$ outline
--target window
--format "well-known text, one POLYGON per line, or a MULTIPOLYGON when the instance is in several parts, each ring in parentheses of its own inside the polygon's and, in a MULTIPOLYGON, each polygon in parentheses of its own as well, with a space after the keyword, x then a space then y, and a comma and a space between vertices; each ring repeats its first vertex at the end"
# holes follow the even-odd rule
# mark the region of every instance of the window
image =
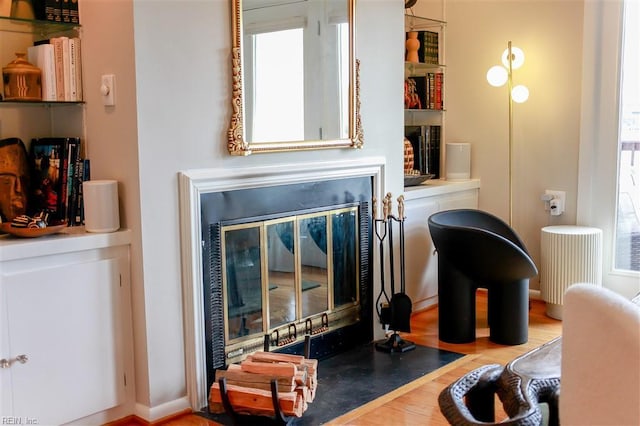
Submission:
POLYGON ((304 140, 304 65, 303 28, 257 34, 252 37, 254 57, 253 69, 254 99, 252 139, 263 142, 272 142, 286 140, 304 140))
POLYGON ((621 63, 621 87, 620 91, 621 101, 619 154, 618 159, 618 193, 615 256, 615 268, 623 270, 640 271, 640 157, 640 125, 640 81, 638 77, 640 73, 640 28, 637 24, 640 20, 640 3, 626 0, 624 14, 622 58, 621 63))
MULTIPOLYGON (((603 285, 626 297, 632 297, 640 291, 639 271, 630 269, 633 258, 637 261, 638 254, 634 254, 629 250, 631 239, 627 221, 620 218, 618 208, 624 197, 620 194, 628 187, 619 176, 630 166, 630 158, 620 142, 626 133, 621 126, 627 123, 622 110, 622 95, 626 99, 630 89, 626 86, 635 76, 622 68, 634 62, 630 59, 638 54, 638 37, 627 34, 625 43, 625 30, 633 30, 632 24, 637 26, 638 17, 633 14, 638 2, 630 1, 584 2, 582 97, 577 221, 579 225, 594 226, 603 229, 603 285), (625 45, 631 49, 631 53, 623 53, 625 45), (630 25, 624 25, 625 16, 630 25), (626 263, 623 250, 627 250, 626 263), (628 235, 625 248, 625 235, 628 235)), ((635 194, 631 193, 632 198, 638 199, 636 185, 635 194)))

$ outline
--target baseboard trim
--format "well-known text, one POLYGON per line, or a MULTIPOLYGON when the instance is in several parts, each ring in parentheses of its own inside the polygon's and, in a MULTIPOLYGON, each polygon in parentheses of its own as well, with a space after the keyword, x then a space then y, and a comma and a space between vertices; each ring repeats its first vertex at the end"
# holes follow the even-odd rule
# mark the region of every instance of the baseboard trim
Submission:
POLYGON ((412 306, 412 312, 415 313, 430 309, 437 307, 438 300, 437 295, 430 297, 414 302, 412 306))
POLYGON ((529 292, 529 298, 532 300, 537 300, 542 301, 541 291, 536 289, 530 289, 529 292))
POLYGON ((164 422, 168 419, 192 412, 192 409, 186 396, 157 406, 150 407, 137 403, 135 407, 135 417, 143 422, 144 425, 152 425, 164 422))

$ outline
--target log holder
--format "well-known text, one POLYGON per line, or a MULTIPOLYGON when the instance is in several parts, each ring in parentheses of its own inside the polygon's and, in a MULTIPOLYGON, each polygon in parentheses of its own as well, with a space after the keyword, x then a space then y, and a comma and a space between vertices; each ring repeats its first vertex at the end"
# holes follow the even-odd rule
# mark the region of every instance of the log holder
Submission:
MULTIPOLYGON (((291 426, 295 417, 293 416, 287 416, 282 413, 279 404, 277 379, 272 379, 270 384, 274 414, 272 417, 267 416, 240 414, 235 411, 229 399, 226 383, 226 378, 222 377, 218 381, 220 388, 221 399, 226 413, 230 418, 234 426, 249 425, 254 425, 258 424, 262 425, 291 426)), ((310 359, 311 341, 311 335, 306 335, 304 343, 304 358, 310 359)), ((270 334, 264 335, 264 351, 268 353, 270 345, 270 334)))

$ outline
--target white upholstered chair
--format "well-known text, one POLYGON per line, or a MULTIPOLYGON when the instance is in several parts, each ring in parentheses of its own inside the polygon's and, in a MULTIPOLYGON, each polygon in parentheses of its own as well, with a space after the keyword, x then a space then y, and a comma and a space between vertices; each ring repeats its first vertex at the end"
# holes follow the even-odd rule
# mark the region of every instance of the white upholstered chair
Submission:
POLYGON ((619 426, 640 425, 640 306, 610 290, 589 284, 574 284, 567 289, 564 297, 562 343, 561 378, 559 405, 560 424, 564 426, 611 425, 619 426))

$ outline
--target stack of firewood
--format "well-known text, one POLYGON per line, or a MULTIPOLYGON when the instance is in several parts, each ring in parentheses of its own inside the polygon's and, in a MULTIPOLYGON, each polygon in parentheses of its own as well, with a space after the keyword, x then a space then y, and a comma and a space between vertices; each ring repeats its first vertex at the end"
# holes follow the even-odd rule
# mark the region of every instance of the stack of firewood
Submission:
POLYGON ((281 413, 287 416, 301 417, 308 406, 314 399, 317 386, 317 371, 318 361, 314 359, 307 359, 302 356, 267 352, 257 352, 250 355, 239 364, 230 364, 226 370, 217 370, 215 380, 210 389, 209 402, 209 410, 214 413, 221 413, 225 412, 219 383, 221 378, 225 378, 227 395, 234 412, 242 414, 270 416, 274 415, 271 387, 271 381, 276 379, 277 383, 279 405, 281 413))

